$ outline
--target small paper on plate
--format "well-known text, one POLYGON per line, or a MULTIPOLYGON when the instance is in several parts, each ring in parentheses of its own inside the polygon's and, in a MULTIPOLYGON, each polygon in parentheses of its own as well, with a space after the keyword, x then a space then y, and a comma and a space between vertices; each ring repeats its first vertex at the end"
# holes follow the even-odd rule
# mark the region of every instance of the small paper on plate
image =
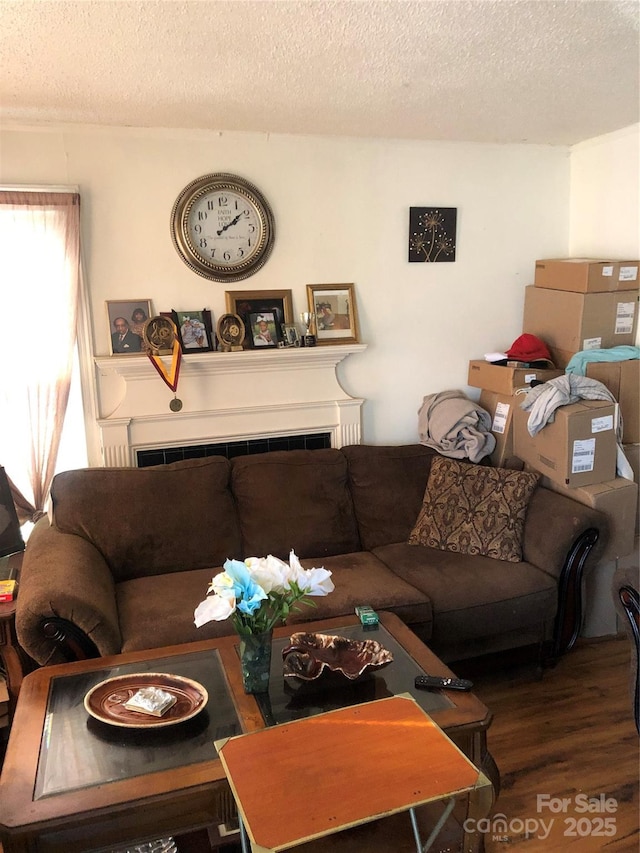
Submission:
POLYGON ((161 717, 177 701, 175 696, 157 687, 143 687, 138 690, 128 701, 124 703, 124 707, 132 711, 148 714, 157 717, 161 717))

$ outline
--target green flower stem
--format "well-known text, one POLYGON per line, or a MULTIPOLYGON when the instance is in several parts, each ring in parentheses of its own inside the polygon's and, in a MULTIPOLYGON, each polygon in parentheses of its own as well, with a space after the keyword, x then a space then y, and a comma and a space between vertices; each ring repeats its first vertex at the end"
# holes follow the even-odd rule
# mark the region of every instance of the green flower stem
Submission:
POLYGON ((237 609, 231 618, 235 629, 239 635, 260 634, 272 631, 276 624, 285 623, 291 611, 296 610, 301 610, 303 605, 315 607, 315 602, 292 581, 290 589, 281 593, 271 592, 258 609, 252 614, 246 614, 237 609))

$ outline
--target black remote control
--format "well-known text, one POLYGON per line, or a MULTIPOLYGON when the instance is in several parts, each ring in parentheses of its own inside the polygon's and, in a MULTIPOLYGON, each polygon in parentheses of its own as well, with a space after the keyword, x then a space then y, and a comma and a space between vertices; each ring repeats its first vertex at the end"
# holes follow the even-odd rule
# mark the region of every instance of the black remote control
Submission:
POLYGON ((469 691, 473 686, 473 682, 465 679, 440 677, 425 675, 418 675, 415 679, 415 687, 419 689, 429 689, 433 688, 454 690, 465 691, 469 691))

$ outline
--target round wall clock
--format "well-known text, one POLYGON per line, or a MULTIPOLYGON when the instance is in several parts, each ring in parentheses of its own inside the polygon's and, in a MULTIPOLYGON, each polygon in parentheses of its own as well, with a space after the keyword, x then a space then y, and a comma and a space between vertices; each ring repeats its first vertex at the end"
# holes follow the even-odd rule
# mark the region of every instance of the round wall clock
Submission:
POLYGON ((268 203, 256 186, 233 174, 217 173, 198 178, 185 187, 174 204, 171 216, 171 230, 174 246, 185 263, 197 274, 215 281, 230 282, 242 280, 256 273, 266 262, 272 250, 275 236, 274 216, 268 203))

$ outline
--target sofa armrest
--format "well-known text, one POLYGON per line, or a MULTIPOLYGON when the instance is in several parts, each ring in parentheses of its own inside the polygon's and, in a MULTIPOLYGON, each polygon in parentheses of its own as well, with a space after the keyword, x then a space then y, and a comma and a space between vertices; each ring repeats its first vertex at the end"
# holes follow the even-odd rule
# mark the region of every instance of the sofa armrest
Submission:
POLYGON ((605 514, 543 487, 539 487, 534 494, 530 503, 525 524, 523 551, 524 559, 556 578, 558 583, 558 605, 549 663, 553 663, 562 654, 570 650, 576 641, 581 627, 583 614, 582 601, 582 579, 586 565, 594 565, 604 551, 608 536, 608 522, 605 514))
POLYGON ((63 533, 51 526, 47 518, 43 518, 35 526, 29 538, 22 563, 19 591, 16 602, 16 632, 20 646, 40 665, 59 663, 82 656, 115 654, 122 650, 114 581, 110 570, 100 552, 89 542, 77 535, 63 533))
POLYGON ((529 505, 525 523, 523 543, 523 556, 525 560, 559 579, 567 556, 578 539, 589 530, 594 529, 598 532, 598 545, 591 555, 591 561, 595 563, 604 551, 608 535, 607 515, 560 494, 540 486, 534 492, 529 505))

